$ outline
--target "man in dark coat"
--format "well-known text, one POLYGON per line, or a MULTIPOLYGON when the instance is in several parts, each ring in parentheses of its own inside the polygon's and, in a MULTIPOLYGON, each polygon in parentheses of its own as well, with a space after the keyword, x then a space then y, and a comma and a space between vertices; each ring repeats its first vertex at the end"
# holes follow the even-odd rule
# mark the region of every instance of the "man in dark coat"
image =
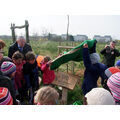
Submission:
POLYGON ((12 55, 17 51, 21 52, 24 56, 25 58, 25 54, 29 51, 32 51, 32 49, 30 45, 26 43, 26 41, 24 37, 23 36, 19 36, 21 37, 18 37, 17 41, 9 47, 8 56, 8 57, 12 58, 12 55))
POLYGON ((104 56, 103 61, 104 64, 108 66, 106 67, 110 67, 114 66, 115 61, 116 57, 119 57, 120 55, 120 53, 115 47, 116 44, 115 41, 111 41, 113 42, 110 42, 110 45, 106 45, 104 49, 103 50, 102 49, 100 53, 104 56))

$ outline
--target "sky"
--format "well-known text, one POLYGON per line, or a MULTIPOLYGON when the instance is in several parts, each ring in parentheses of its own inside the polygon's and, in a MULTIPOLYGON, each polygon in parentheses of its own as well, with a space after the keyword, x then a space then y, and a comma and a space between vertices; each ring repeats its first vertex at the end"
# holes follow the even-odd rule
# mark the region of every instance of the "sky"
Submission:
MULTIPOLYGON (((79 34, 86 35, 90 38, 91 38, 95 35, 100 35, 102 36, 107 35, 111 35, 113 38, 120 39, 120 15, 69 15, 69 34, 75 35, 79 34)), ((11 17, 3 16, 1 19, 0 25, 1 29, 0 31, 0 35, 11 35, 11 31, 10 27, 11 23, 15 23, 15 25, 20 26, 25 24, 25 20, 28 20, 29 24, 29 31, 30 35, 34 35, 32 34, 36 33, 39 35, 42 35, 45 31, 55 34, 61 35, 62 34, 66 34, 67 30, 67 23, 68 23, 67 19, 67 15, 38 15, 40 16, 36 16, 32 17, 33 16, 20 17, 22 16, 14 17, 15 16, 11 17)), ((16 35, 25 34, 25 30, 23 29, 16 29, 16 35)))
MULTIPOLYGON (((119 25, 120 17, 120 13, 118 12, 120 8, 117 0, 114 0, 115 6, 113 6, 113 2, 106 0, 106 2, 102 0, 98 2, 94 0, 89 1, 85 0, 81 2, 82 1, 75 0, 71 2, 67 0, 66 2, 62 0, 60 1, 51 0, 51 2, 46 0, 42 1, 38 0, 29 0, 31 1, 25 0, 18 1, 14 0, 3 0, 1 1, 0 14, 0 35, 11 35, 11 31, 10 29, 11 23, 15 23, 15 25, 19 26, 24 25, 26 19, 29 23, 29 31, 30 35, 37 33, 38 35, 42 35, 45 31, 55 34, 61 35, 62 34, 66 34, 67 30, 67 15, 69 15, 69 34, 75 35, 79 34, 83 35, 87 35, 90 39, 91 38, 95 35, 99 35, 103 36, 106 35, 110 35, 115 39, 120 39, 120 23, 119 25)), ((25 34, 25 33, 24 29, 16 29, 16 34, 18 35, 25 34)))

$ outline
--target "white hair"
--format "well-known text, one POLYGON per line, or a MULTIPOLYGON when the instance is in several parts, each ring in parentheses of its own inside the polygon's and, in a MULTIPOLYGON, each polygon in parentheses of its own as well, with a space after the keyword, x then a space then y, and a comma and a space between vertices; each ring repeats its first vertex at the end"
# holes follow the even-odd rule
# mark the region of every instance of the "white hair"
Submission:
POLYGON ((24 36, 18 36, 17 38, 17 42, 19 40, 26 40, 24 36))

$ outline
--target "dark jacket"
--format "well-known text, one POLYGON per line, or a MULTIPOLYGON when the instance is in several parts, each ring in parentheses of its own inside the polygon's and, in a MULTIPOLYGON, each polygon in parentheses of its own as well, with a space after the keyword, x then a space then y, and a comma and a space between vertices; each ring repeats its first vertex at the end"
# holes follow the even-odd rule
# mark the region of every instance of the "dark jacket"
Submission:
POLYGON ((120 54, 118 50, 117 49, 109 50, 107 53, 107 48, 103 48, 105 49, 101 50, 100 54, 101 53, 103 56, 104 54, 103 63, 109 67, 110 67, 114 66, 115 62, 115 58, 120 56, 120 54))
POLYGON ((10 46, 9 49, 8 53, 8 57, 12 58, 12 55, 17 51, 21 52, 24 56, 25 58, 25 54, 29 51, 32 51, 32 49, 30 45, 26 43, 25 44, 24 48, 23 46, 23 51, 21 51, 19 50, 17 42, 16 42, 10 46))
POLYGON ((82 86, 83 94, 85 95, 87 93, 93 88, 97 87, 97 81, 99 77, 101 77, 103 81, 105 79, 105 75, 104 72, 107 67, 107 66, 101 63, 98 63, 92 64, 90 58, 88 48, 83 48, 83 60, 85 68, 86 68, 84 74, 84 80, 82 86))
POLYGON ((15 96, 15 92, 11 81, 10 78, 6 77, 7 76, 3 76, 2 72, 0 70, 0 87, 4 87, 8 88, 8 89, 10 92, 13 99, 13 104, 16 105, 17 104, 15 96))
POLYGON ((35 89, 38 89, 39 86, 38 81, 38 68, 36 60, 34 64, 31 64, 27 62, 23 65, 23 72, 27 87, 28 90, 30 87, 31 87, 35 89))

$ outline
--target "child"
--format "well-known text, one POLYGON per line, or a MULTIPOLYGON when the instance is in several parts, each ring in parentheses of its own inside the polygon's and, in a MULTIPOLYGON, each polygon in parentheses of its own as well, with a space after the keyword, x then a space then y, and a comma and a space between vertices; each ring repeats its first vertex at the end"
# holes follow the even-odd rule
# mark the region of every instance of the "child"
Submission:
POLYGON ((52 83, 53 82, 55 78, 55 74, 53 70, 50 70, 51 60, 49 56, 45 56, 43 62, 41 64, 41 69, 43 73, 43 83, 44 85, 48 85, 52 83))
POLYGON ((4 41, 2 40, 0 40, 0 51, 2 51, 2 50, 6 45, 4 41))
POLYGON ((12 57, 12 59, 14 63, 16 66, 16 71, 14 81, 15 85, 14 83, 15 87, 14 85, 16 91, 18 91, 18 95, 19 93, 18 97, 21 102, 23 102, 24 97, 23 99, 24 96, 24 86, 25 82, 23 74, 23 65, 25 64, 25 60, 22 59, 24 58, 23 54, 18 51, 14 53, 12 57))
POLYGON ((107 81, 109 77, 113 74, 118 73, 116 72, 120 72, 120 60, 118 60, 115 64, 115 66, 114 67, 110 67, 105 70, 106 80, 104 82, 103 87, 108 90, 110 91, 108 86, 107 85, 107 81))
POLYGON ((3 51, 0 51, 0 67, 1 65, 4 61, 8 61, 12 62, 12 59, 8 58, 10 57, 4 56, 3 55, 3 51))
MULTIPOLYGON (((105 75, 104 72, 107 67, 108 66, 103 65, 105 64, 99 63, 100 58, 98 54, 97 53, 93 53, 89 55, 88 46, 89 45, 85 44, 83 46, 83 60, 85 68, 86 68, 84 74, 84 80, 82 86, 83 94, 85 95, 87 93, 93 88, 97 87, 97 81, 100 76, 102 78, 101 82, 102 81, 105 79, 105 75)), ((95 48, 94 49, 93 51, 95 52, 95 48)), ((95 47, 97 46, 93 46, 95 47)))
POLYGON ((4 54, 3 50, 6 45, 4 41, 2 40, 0 40, 0 67, 1 65, 4 61, 8 61, 12 62, 12 61, 9 57, 5 56, 3 56, 3 52, 4 54))
POLYGON ((26 55, 26 62, 23 66, 23 70, 24 76, 26 83, 26 90, 30 91, 29 92, 29 104, 33 104, 33 97, 34 91, 38 89, 39 88, 38 75, 38 68, 37 63, 35 59, 35 54, 32 52, 28 52, 26 55))
POLYGON ((103 88, 93 88, 92 90, 85 95, 86 101, 85 103, 88 105, 115 105, 115 103, 113 98, 109 91, 108 91, 103 88))
POLYGON ((41 88, 37 91, 36 97, 35 95, 34 100, 37 105, 54 105, 58 104, 59 93, 53 88, 49 86, 45 86, 41 88))
POLYGON ((8 89, 4 87, 0 87, 0 105, 13 105, 13 100, 11 95, 8 89))
POLYGON ((14 87, 11 79, 13 79, 15 75, 16 69, 16 67, 14 63, 10 62, 3 62, 1 66, 0 79, 0 87, 4 87, 8 88, 8 89, 10 92, 13 99, 13 104, 15 105, 19 103, 16 101, 16 100, 14 87))
POLYGON ((109 88, 111 92, 111 94, 112 94, 116 104, 120 105, 120 72, 118 72, 110 76, 108 80, 107 81, 107 85, 109 88))

